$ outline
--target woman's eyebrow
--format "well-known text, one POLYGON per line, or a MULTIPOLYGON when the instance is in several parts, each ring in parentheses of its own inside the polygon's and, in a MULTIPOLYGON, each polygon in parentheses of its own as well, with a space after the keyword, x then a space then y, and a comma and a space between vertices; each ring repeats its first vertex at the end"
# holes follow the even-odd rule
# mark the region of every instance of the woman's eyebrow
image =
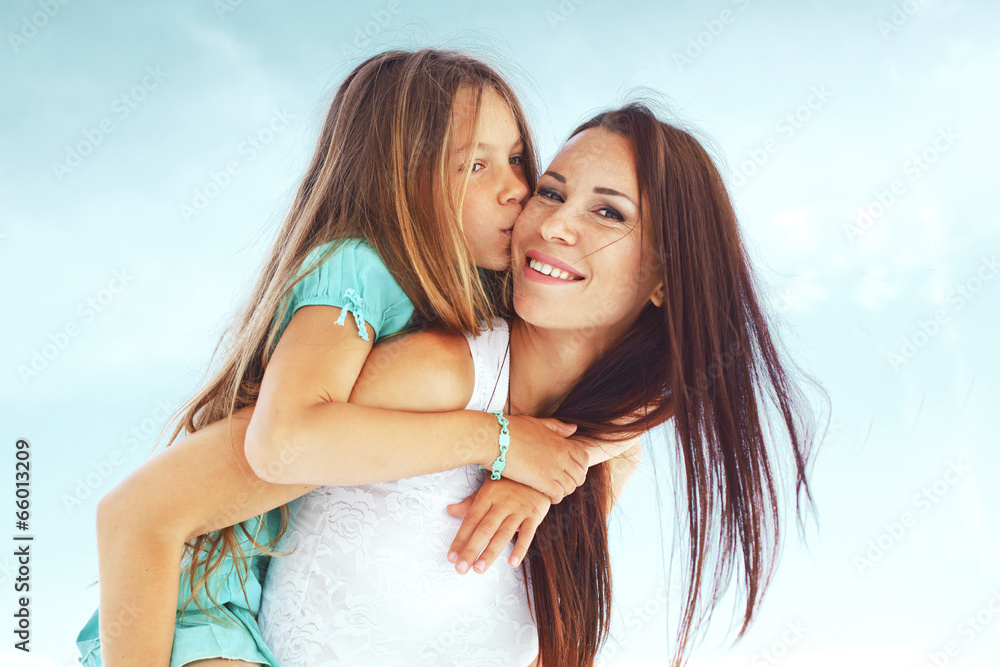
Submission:
MULTIPOLYGON (((592 190, 597 194, 601 194, 621 197, 626 199, 635 206, 636 205, 632 198, 625 194, 613 189, 599 186, 597 186, 592 190)), ((567 178, 560 173, 548 170, 543 173, 543 175, 547 175, 564 184, 567 182, 567 178)))
POLYGON ((594 193, 599 194, 622 197, 624 198, 634 205, 636 204, 629 196, 616 190, 609 188, 597 186, 593 189, 594 193))

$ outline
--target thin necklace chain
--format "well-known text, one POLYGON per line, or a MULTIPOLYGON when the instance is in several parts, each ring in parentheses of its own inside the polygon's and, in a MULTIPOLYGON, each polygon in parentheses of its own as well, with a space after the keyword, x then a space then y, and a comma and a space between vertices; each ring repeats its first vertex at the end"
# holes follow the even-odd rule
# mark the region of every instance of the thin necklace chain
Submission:
POLYGON ((511 387, 512 386, 510 368, 510 358, 509 354, 510 350, 510 340, 508 336, 507 352, 505 354, 505 360, 508 366, 508 385, 507 408, 507 414, 511 415, 512 408, 511 387))
MULTIPOLYGON (((507 409, 507 414, 511 416, 512 412, 511 385, 512 387, 510 368, 510 361, 508 355, 508 386, 507 409)), ((508 353, 509 351, 510 344, 508 339, 508 353)))
POLYGON ((501 364, 500 374, 498 376, 492 394, 487 404, 491 404, 501 377, 502 377, 502 368, 504 363, 507 363, 508 367, 508 389, 506 405, 507 407, 507 414, 510 415, 512 410, 511 389, 510 364, 509 362, 510 344, 510 338, 508 335, 508 342, 505 352, 505 356, 501 364))

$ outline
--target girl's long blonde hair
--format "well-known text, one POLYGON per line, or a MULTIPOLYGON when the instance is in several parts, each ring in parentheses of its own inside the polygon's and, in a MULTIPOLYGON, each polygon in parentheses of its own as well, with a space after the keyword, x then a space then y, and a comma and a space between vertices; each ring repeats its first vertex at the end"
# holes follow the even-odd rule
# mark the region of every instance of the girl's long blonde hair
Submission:
MULTIPOLYGON (((494 90, 509 104, 524 142, 523 163, 529 186, 533 189, 537 176, 537 157, 525 115, 510 85, 493 68, 460 52, 426 49, 415 51, 387 51, 368 59, 351 72, 336 91, 305 177, 264 263, 254 287, 216 347, 207 381, 172 417, 173 429, 167 447, 184 431, 192 433, 255 403, 283 313, 275 314, 288 303, 285 297, 300 277, 299 269, 310 250, 335 239, 364 238, 372 245, 415 307, 414 322, 436 321, 455 331, 476 332, 480 321, 504 314, 509 306, 493 301, 504 289, 509 272, 478 272, 462 230, 460 213, 469 171, 457 195, 450 179, 463 176, 448 166, 458 138, 453 136, 453 106, 460 89, 474 91, 477 126, 483 90, 494 90)), ((242 530, 256 548, 270 555, 282 555, 270 550, 287 527, 288 507, 280 507, 281 527, 266 547, 256 541, 260 523, 252 536, 243 523, 195 538, 187 544, 193 556, 183 571, 189 575, 191 593, 181 611, 193 600, 207 614, 196 596, 203 586, 213 603, 212 591, 204 585, 226 555, 233 557, 244 594, 247 562, 235 531, 242 530)), ((333 246, 316 264, 337 249, 333 246)))

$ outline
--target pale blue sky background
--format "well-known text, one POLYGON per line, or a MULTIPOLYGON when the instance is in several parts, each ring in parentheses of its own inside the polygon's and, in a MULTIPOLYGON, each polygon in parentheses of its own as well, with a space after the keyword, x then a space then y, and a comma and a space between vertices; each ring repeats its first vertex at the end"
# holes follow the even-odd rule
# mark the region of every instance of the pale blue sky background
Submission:
MULTIPOLYGON (((0 261, 5 319, 0 332, 0 436, 9 464, 9 535, 13 535, 14 442, 26 437, 32 445, 32 660, 13 650, 10 630, 0 645, 0 664, 69 665, 77 658, 73 639, 98 603, 94 516, 96 500, 145 458, 165 415, 196 387, 227 316, 250 283, 266 243, 305 167, 326 103, 342 76, 364 56, 390 45, 465 46, 501 56, 525 97, 546 161, 574 124, 640 85, 656 90, 707 137, 729 176, 740 219, 788 348, 833 398, 833 427, 813 472, 821 529, 809 529, 807 546, 791 531, 780 569, 753 630, 732 649, 708 640, 695 654, 698 666, 922 666, 951 648, 950 666, 996 665, 1000 641, 1000 458, 996 433, 998 308, 1000 239, 996 209, 1000 59, 997 4, 962 1, 615 3, 604 0, 472 4, 461 2, 380 2, 188 2, 157 4, 15 1, 0 8, 0 82, 0 261), (223 188, 213 188, 211 175, 233 160, 241 170, 223 188), (377 36, 358 50, 349 45, 368 23, 377 36), (181 207, 205 205, 195 216, 181 207)), ((661 664, 667 645, 651 478, 645 465, 623 499, 614 526, 616 627, 603 664, 661 664)), ((9 620, 15 604, 13 541, 0 554, 0 613, 9 620)), ((729 617, 719 616, 712 632, 722 634, 729 617)))

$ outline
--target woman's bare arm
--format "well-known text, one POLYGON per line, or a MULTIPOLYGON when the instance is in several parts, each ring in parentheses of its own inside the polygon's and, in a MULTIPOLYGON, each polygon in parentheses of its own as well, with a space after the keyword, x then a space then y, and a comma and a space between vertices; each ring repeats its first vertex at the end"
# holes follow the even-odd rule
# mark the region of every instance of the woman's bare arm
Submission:
POLYGON ((197 536, 253 518, 313 490, 315 486, 272 484, 259 479, 250 469, 243 454, 243 441, 252 410, 248 407, 228 420, 220 421, 174 443, 142 464, 99 501, 97 518, 100 586, 100 625, 102 660, 105 667, 144 665, 165 667, 169 664, 174 631, 183 543, 197 536))

